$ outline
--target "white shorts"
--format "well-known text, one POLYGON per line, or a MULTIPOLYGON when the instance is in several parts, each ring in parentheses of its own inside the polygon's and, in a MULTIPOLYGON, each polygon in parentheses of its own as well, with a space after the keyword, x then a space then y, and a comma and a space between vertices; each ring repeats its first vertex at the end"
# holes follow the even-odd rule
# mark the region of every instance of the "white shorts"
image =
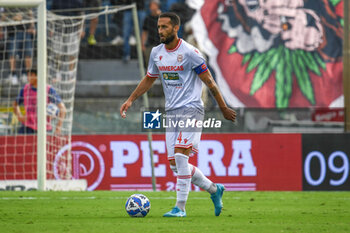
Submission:
MULTIPOLYGON (((182 148, 186 149, 191 148, 191 155, 198 153, 198 148, 201 136, 202 130, 201 128, 191 127, 181 127, 178 126, 174 127, 166 128, 166 141, 168 156, 168 160, 174 160, 175 148, 182 148)), ((172 120, 179 121, 183 120, 186 124, 187 119, 204 120, 204 112, 197 109, 191 108, 182 108, 166 112, 166 116, 176 116, 174 117, 170 117, 172 120)))

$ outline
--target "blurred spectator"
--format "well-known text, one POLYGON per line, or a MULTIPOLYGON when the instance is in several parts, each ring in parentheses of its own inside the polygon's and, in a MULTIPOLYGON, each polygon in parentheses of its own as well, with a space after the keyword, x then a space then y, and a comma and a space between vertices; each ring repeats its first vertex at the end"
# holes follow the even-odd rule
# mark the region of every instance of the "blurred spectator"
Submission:
MULTIPOLYGON (((89 35, 87 40, 89 45, 95 45, 97 42, 95 38, 95 34, 98 23, 98 16, 90 20, 89 31, 89 35)), ((101 6, 101 0, 85 0, 85 7, 90 8, 97 8, 101 6)), ((95 9, 87 12, 95 12, 99 10, 95 9)))
POLYGON ((164 0, 162 3, 162 9, 164 12, 169 11, 170 11, 173 4, 182 3, 184 3, 184 0, 164 0))
POLYGON ((142 49, 144 53, 146 66, 147 68, 150 53, 153 47, 159 45, 160 41, 158 33, 158 26, 157 28, 158 21, 158 17, 161 13, 159 0, 151 0, 150 4, 149 5, 150 15, 147 16, 144 21, 142 31, 142 38, 141 36, 142 44, 142 49))
MULTIPOLYGON (((28 72, 28 82, 20 91, 19 95, 13 103, 13 111, 17 118, 22 124, 21 128, 19 129, 18 133, 23 134, 35 134, 37 131, 37 103, 36 99, 37 91, 37 69, 33 69, 28 72), (24 104, 26 115, 22 115, 19 106, 24 104)), ((59 110, 58 121, 56 127, 55 133, 60 135, 62 126, 66 113, 66 108, 60 97, 52 86, 47 86, 48 98, 48 103, 52 103, 57 106, 59 110)), ((48 117, 47 131, 52 131, 52 127, 50 123, 50 117, 48 117)))
MULTIPOLYGON (((132 11, 130 10, 126 10, 128 11, 124 11, 123 20, 123 39, 124 43, 123 50, 123 61, 127 63, 130 59, 130 44, 135 44, 135 42, 130 41, 132 43, 129 43, 130 36, 131 36, 133 28, 133 24, 132 11)), ((144 0, 123 0, 121 4, 128 5, 134 3, 136 3, 137 7, 137 11, 140 29, 141 32, 143 22, 145 17, 144 4, 144 0)))
POLYGON ((180 28, 178 32, 178 36, 181 38, 185 37, 184 36, 184 26, 192 17, 195 11, 192 8, 188 7, 186 3, 182 0, 178 0, 178 1, 173 2, 171 6, 169 11, 176 13, 180 18, 181 22, 181 24, 180 28))
MULTIPOLYGON (((19 84, 16 70, 16 55, 24 57, 25 70, 22 70, 21 75, 21 81, 26 82, 27 78, 26 73, 31 68, 32 64, 33 46, 34 36, 36 32, 35 28, 34 23, 25 23, 27 24, 12 25, 6 27, 7 34, 8 48, 10 68, 10 73, 7 81, 15 85, 19 84)), ((33 13, 31 9, 25 8, 5 8, 4 13, 2 16, 2 20, 11 20, 16 21, 29 20, 33 18, 33 13)))
MULTIPOLYGON (((123 11, 119 11, 113 15, 113 21, 117 27, 117 30, 115 38, 112 41, 111 39, 111 44, 116 45, 122 45, 123 43, 122 35, 123 33, 123 11)), ((123 0, 110 0, 110 2, 112 6, 121 5, 123 4, 123 0)))

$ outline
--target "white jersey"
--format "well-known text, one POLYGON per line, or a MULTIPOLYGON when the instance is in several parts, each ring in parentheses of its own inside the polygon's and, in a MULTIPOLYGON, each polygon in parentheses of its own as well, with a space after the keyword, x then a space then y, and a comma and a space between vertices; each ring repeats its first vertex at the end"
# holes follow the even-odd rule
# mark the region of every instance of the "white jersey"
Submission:
POLYGON ((165 45, 161 44, 153 48, 150 56, 147 74, 148 77, 155 78, 161 77, 161 80, 165 97, 165 110, 167 111, 177 109, 183 107, 191 107, 203 110, 203 103, 201 99, 202 86, 202 82, 197 75, 207 71, 207 67, 205 63, 205 60, 198 50, 184 40, 180 39, 176 47, 172 50, 166 49, 165 45))

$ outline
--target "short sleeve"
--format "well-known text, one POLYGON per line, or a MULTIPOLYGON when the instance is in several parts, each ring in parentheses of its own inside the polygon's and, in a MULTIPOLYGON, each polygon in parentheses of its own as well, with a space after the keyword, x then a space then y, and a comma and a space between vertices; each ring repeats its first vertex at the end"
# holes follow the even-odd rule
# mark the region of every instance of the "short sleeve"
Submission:
POLYGON ((192 65, 191 63, 191 68, 194 69, 202 65, 206 62, 203 56, 198 50, 199 49, 193 48, 190 53, 191 61, 192 65))
POLYGON ((148 67, 147 72, 147 76, 151 78, 158 78, 159 76, 159 71, 157 66, 155 62, 155 48, 153 48, 150 55, 148 67))
POLYGON ((62 102, 61 98, 60 97, 54 88, 50 87, 49 92, 49 102, 57 105, 58 104, 62 102))

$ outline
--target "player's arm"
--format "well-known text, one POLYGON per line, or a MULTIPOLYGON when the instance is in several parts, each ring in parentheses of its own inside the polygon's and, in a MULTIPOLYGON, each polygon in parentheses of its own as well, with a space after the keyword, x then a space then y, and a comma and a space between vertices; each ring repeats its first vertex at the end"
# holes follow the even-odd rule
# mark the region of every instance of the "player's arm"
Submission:
POLYGON ((25 122, 25 116, 23 116, 20 110, 20 108, 18 102, 15 100, 13 103, 13 111, 19 121, 24 124, 25 122))
POLYGON ((230 120, 234 122, 236 118, 236 112, 232 109, 227 106, 220 91, 209 70, 209 68, 207 71, 200 74, 199 75, 200 79, 204 82, 209 89, 212 95, 215 99, 218 104, 223 115, 225 119, 230 120))
POLYGON ((146 75, 141 81, 136 88, 129 97, 123 104, 120 109, 120 113, 123 118, 127 117, 126 116, 125 113, 126 113, 128 109, 136 99, 142 95, 149 90, 152 86, 156 78, 153 78, 146 75))
POLYGON ((63 102, 61 102, 57 104, 58 108, 59 108, 59 112, 58 121, 57 123, 55 132, 56 134, 60 134, 61 132, 61 130, 63 123, 64 120, 66 115, 66 108, 63 102))
POLYGON ((20 110, 20 104, 23 104, 23 99, 24 101, 23 97, 24 89, 21 89, 21 90, 15 101, 13 103, 13 111, 19 121, 24 124, 26 119, 27 118, 23 115, 22 114, 20 110))

